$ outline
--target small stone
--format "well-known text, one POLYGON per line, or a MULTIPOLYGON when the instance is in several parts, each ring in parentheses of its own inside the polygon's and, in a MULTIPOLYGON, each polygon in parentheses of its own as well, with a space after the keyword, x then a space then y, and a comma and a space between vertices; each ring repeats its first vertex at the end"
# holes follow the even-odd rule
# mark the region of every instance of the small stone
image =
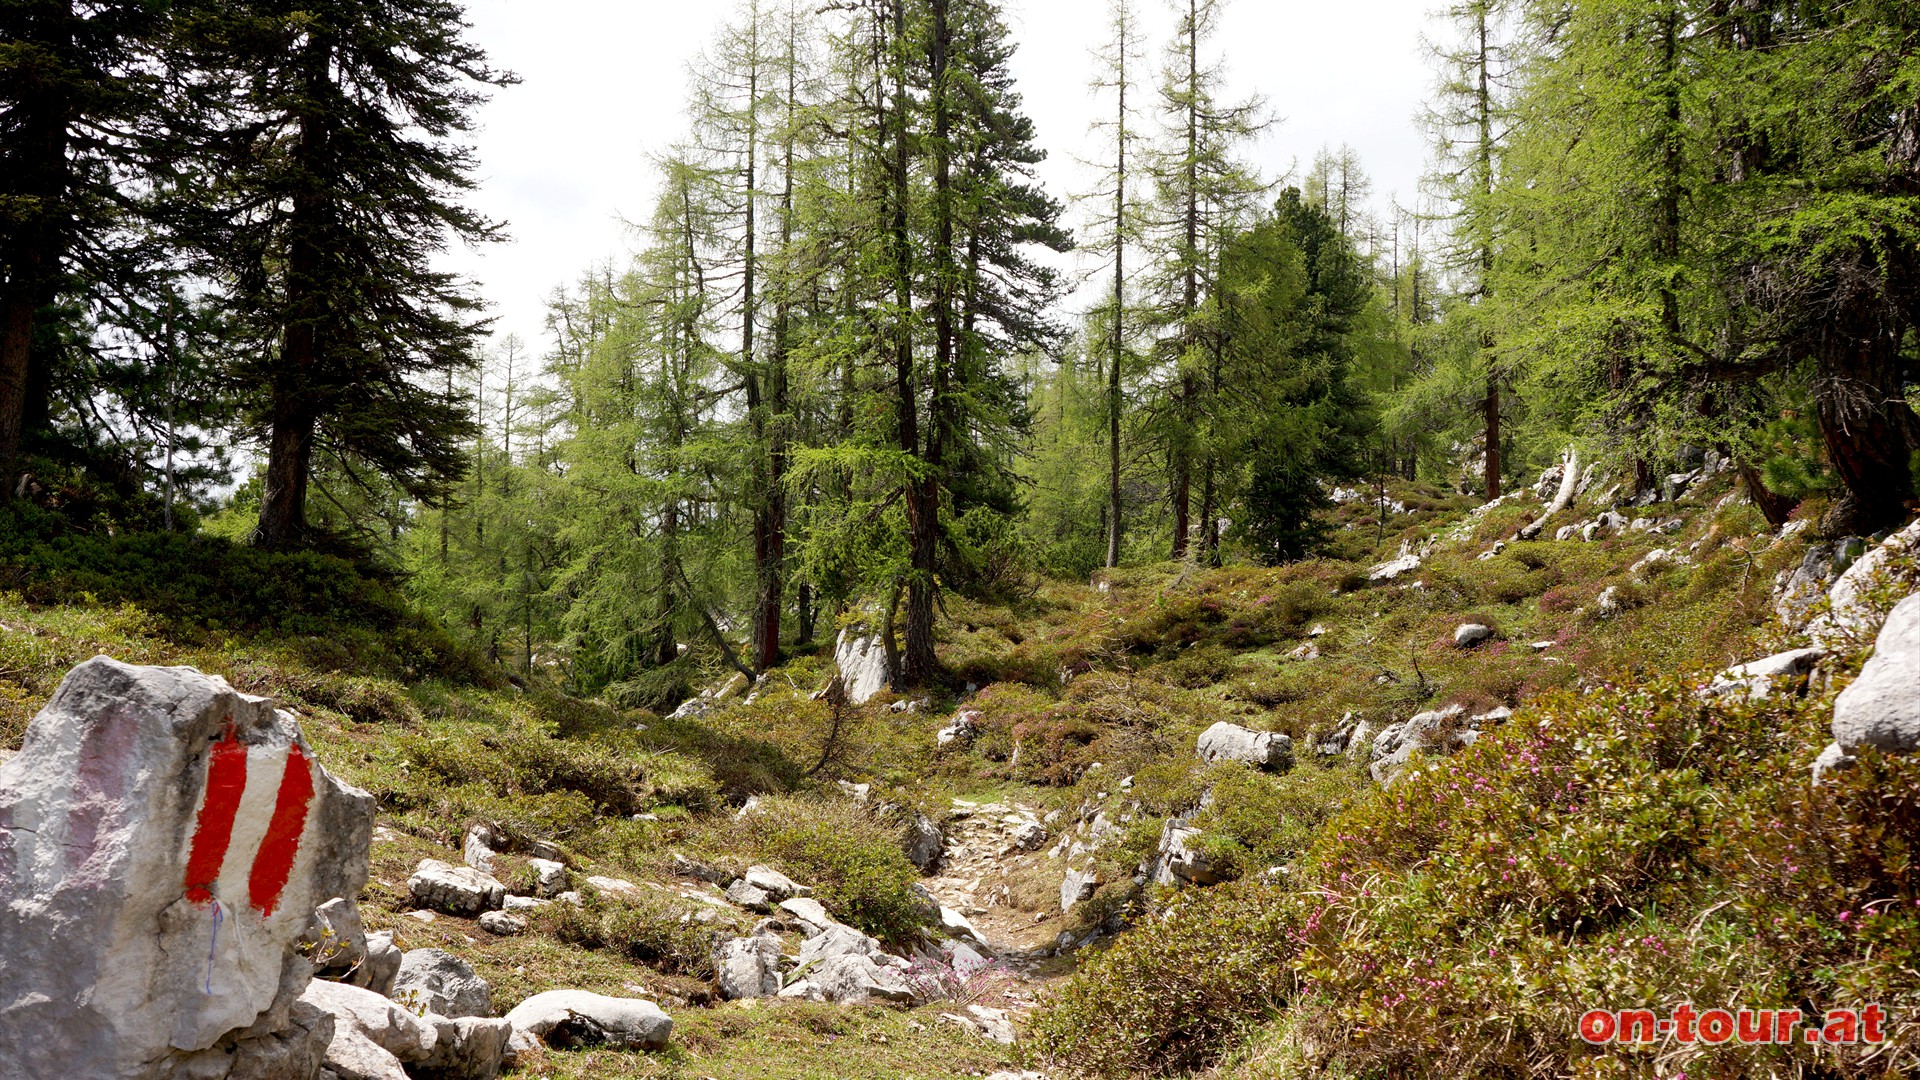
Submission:
POLYGON ((1492 628, 1484 624, 1476 623, 1463 623, 1457 627, 1454 633, 1454 640, 1457 647, 1469 648, 1494 637, 1494 632, 1492 628))
POLYGON ((550 898, 565 890, 568 883, 568 870, 562 863, 552 860, 531 857, 527 862, 533 874, 532 890, 535 897, 550 898))
POLYGON ((504 911, 494 911, 483 914, 478 921, 480 928, 490 934, 505 937, 522 935, 528 928, 528 921, 524 917, 504 911))

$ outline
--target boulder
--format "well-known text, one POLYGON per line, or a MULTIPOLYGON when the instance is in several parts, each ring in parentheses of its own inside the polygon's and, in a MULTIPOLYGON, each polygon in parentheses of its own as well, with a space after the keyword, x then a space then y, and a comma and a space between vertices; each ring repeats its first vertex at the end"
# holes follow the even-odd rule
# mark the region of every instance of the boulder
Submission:
POLYGON ((716 972, 718 987, 722 997, 728 1000, 769 997, 778 994, 781 988, 779 969, 782 956, 781 940, 770 933, 759 933, 750 937, 734 939, 721 944, 716 959, 716 972))
POLYGON ((924 873, 932 873, 938 870, 945 851, 945 835, 939 825, 926 815, 916 812, 911 814, 903 839, 903 848, 909 860, 924 873))
POLYGON ((817 960, 846 955, 855 955, 879 958, 885 953, 879 942, 858 930, 843 924, 835 924, 808 938, 802 945, 797 957, 798 964, 803 967, 817 960))
POLYGON ((1816 641, 1842 642, 1849 638, 1860 642, 1877 633, 1889 614, 1886 598, 1911 594, 1920 585, 1920 523, 1916 521, 1845 564, 1828 591, 1829 612, 1807 628, 1816 641))
POLYGON ((503 910, 484 913, 478 920, 479 929, 496 936, 517 936, 526 932, 529 926, 528 920, 521 915, 509 913, 503 910))
POLYGON ((1404 542, 1396 558, 1371 566, 1368 571, 1368 579, 1370 583, 1388 582, 1419 569, 1423 561, 1422 555, 1413 550, 1409 542, 1404 542))
POLYGON ((849 627, 841 630, 836 642, 834 655, 840 681, 848 702, 855 705, 863 704, 887 688, 894 679, 885 644, 879 634, 861 633, 857 628, 849 627))
POLYGON ((512 1043, 530 1047, 534 1039, 557 1048, 605 1044, 618 1049, 663 1049, 669 1042, 672 1024, 670 1017, 650 1000, 614 998, 580 990, 563 989, 539 993, 520 1003, 505 1016, 514 1033, 512 1043))
POLYGON ((300 999, 334 1016, 334 1039, 336 1043, 356 1033, 405 1064, 424 1060, 435 1047, 437 1032, 434 1026, 390 999, 363 988, 321 980, 313 980, 300 999))
POLYGON ((1453 636, 1456 646, 1463 648, 1470 648, 1494 637, 1494 630, 1485 624, 1475 623, 1462 623, 1456 629, 1453 636))
POLYGON ((816 934, 829 927, 838 925, 838 921, 831 916, 819 901, 803 897, 795 897, 780 901, 778 908, 800 922, 809 935, 816 934))
POLYGON ((867 955, 851 953, 823 958, 796 972, 802 976, 781 991, 779 997, 850 1004, 876 1001, 911 1002, 916 995, 898 969, 884 965, 867 955))
POLYGON ((794 897, 805 897, 812 891, 766 866, 757 865, 749 868, 743 876, 727 887, 726 894, 728 900, 740 906, 764 913, 769 912, 782 901, 794 897))
POLYGON ((962 709, 953 714, 948 723, 936 733, 936 742, 938 746, 944 747, 956 744, 965 745, 971 742, 977 732, 977 725, 980 715, 976 710, 962 709))
POLYGON ((404 955, 393 943, 393 935, 390 931, 370 934, 366 936, 366 956, 363 963, 346 976, 344 981, 390 998, 404 955))
POLYGON ((1063 913, 1069 910, 1076 904, 1091 899, 1096 891, 1099 883, 1097 872, 1092 865, 1080 870, 1068 869, 1061 886, 1060 893, 1061 909, 1063 913))
POLYGON ((1817 785, 1830 773, 1850 768, 1857 763, 1856 757, 1848 753, 1837 743, 1830 743, 1816 758, 1811 767, 1813 783, 1817 785))
POLYGON ((1783 570, 1776 578, 1773 589, 1773 605, 1777 618, 1791 631, 1804 631, 1836 579, 1856 561, 1860 551, 1858 538, 1847 538, 1835 543, 1816 542, 1809 545, 1799 565, 1790 571, 1783 570))
POLYGON ((1594 605, 1595 612, 1602 617, 1613 617, 1625 609, 1625 602, 1617 586, 1610 585, 1597 596, 1594 605))
MULTIPOLYGON (((597 875, 589 875, 584 880, 586 885, 591 887, 603 895, 632 897, 640 895, 641 888, 629 880, 597 875)), ((556 894, 555 900, 560 898, 565 894, 556 894)))
POLYGON ((1856 680, 1836 697, 1831 728, 1834 740, 1845 754, 1866 746, 1893 753, 1910 753, 1920 749, 1920 593, 1898 602, 1879 630, 1874 653, 1856 680))
POLYGON ((455 866, 438 859, 422 859, 408 880, 408 886, 414 903, 423 908, 445 914, 470 917, 502 907, 506 893, 505 887, 490 875, 469 866, 455 866))
POLYGON ((395 1055, 381 1047, 357 1029, 340 1026, 336 1018, 336 1027, 325 1053, 323 1077, 330 1075, 338 1080, 409 1080, 403 1064, 395 1055))
POLYGON ((735 876, 721 869, 691 860, 676 852, 671 855, 671 867, 674 874, 705 881, 723 888, 734 880, 735 876))
POLYGON ((985 945, 985 939, 968 919, 960 912, 950 907, 941 905, 937 911, 942 930, 951 937, 968 940, 985 945))
POLYGON ((1154 883, 1165 886, 1198 885, 1202 886, 1216 884, 1226 879, 1221 870, 1207 855, 1191 844, 1201 835, 1201 830, 1183 825, 1176 817, 1165 822, 1156 853, 1149 866, 1149 877, 1154 883))
POLYGON ((1004 1045, 1012 1045, 1016 1040, 1016 1031, 1006 1011, 976 1004, 967 1006, 968 1017, 972 1022, 972 1029, 986 1039, 1004 1045))
POLYGON ((1258 732, 1222 721, 1216 723, 1200 735, 1197 742, 1197 752, 1203 760, 1211 763, 1226 760, 1241 761, 1263 769, 1285 771, 1293 765, 1291 737, 1278 733, 1258 732))
POLYGON ((1703 692, 1707 695, 1728 698, 1741 698, 1757 701, 1767 699, 1776 687, 1775 683, 1798 682, 1802 684, 1826 653, 1819 648, 1803 648, 1780 653, 1731 667, 1717 674, 1703 692))
POLYGON ((1387 726, 1374 738, 1370 751, 1370 774, 1377 783, 1387 783, 1424 748, 1446 751, 1463 744, 1459 739, 1440 737, 1440 732, 1467 712, 1462 705, 1454 704, 1438 710, 1430 710, 1415 714, 1403 723, 1387 726))
POLYGON ((484 824, 475 824, 468 827, 463 838, 463 860, 466 865, 487 875, 494 874, 494 862, 497 848, 504 846, 504 840, 491 826, 484 824))
POLYGON ((491 1015, 492 1010, 490 986, 462 960, 440 949, 424 948, 404 952, 394 987, 394 999, 422 1012, 428 1012, 451 1018, 491 1015))
POLYGON ((503 1018, 466 1017, 456 1018, 429 1015, 425 1019, 435 1027, 437 1036, 433 1050, 422 1060, 409 1064, 408 1071, 413 1080, 494 1080, 501 1070, 513 1029, 511 1024, 503 1018))
POLYGON ((138 667, 99 656, 74 667, 28 728, 21 751, 0 769, 0 1075, 13 1080, 164 1077, 192 1068, 195 1080, 260 1075, 263 1068, 310 1076, 332 1037, 330 1018, 296 1003, 314 968, 301 949, 317 906, 335 897, 355 897, 365 884, 373 813, 372 797, 338 782, 320 766, 291 714, 191 668, 138 667))
POLYGON ((553 898, 568 888, 568 873, 565 865, 557 861, 539 858, 532 858, 527 861, 533 876, 531 887, 533 895, 540 898, 553 898))
POLYGON ((1036 819, 1027 818, 1012 827, 1011 838, 1015 849, 1025 852, 1036 851, 1045 845, 1048 835, 1047 828, 1036 819))

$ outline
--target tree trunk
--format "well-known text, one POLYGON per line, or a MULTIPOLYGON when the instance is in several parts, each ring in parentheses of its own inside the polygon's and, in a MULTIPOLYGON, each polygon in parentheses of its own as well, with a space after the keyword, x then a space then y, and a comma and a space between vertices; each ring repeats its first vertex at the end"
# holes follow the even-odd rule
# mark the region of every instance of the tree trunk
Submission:
MULTIPOLYGON (((329 150, 325 121, 310 115, 302 117, 294 154, 300 176, 289 223, 281 354, 271 389, 271 432, 256 543, 269 550, 289 550, 307 543, 306 504, 317 425, 326 403, 315 400, 322 324, 329 316, 322 273, 329 196, 320 189, 329 150)), ((305 48, 303 78, 312 86, 323 85, 329 77, 330 41, 316 33, 305 48)), ((324 94, 315 89, 311 100, 324 100, 324 94)))
POLYGON ((949 0, 932 0, 931 97, 934 119, 933 143, 934 279, 932 300, 934 333, 928 438, 922 457, 928 474, 914 484, 908 495, 911 555, 903 676, 907 685, 920 686, 931 678, 937 666, 932 631, 935 612, 941 475, 946 445, 955 436, 951 380, 954 358, 954 214, 952 202, 949 89, 950 27, 948 21, 949 0))
POLYGON ((1897 328, 1872 326, 1849 335, 1834 327, 1821 352, 1821 372, 1815 386, 1817 413, 1829 460, 1847 490, 1822 519, 1822 530, 1831 536, 1871 534, 1901 524, 1915 497, 1910 461, 1920 434, 1920 422, 1906 403, 1903 392, 1900 349, 1901 334, 1897 328))
POLYGON ((257 545, 268 550, 283 551, 300 547, 305 542, 307 526, 305 511, 316 426, 315 418, 295 394, 275 393, 280 399, 275 404, 256 540, 257 545))
MULTIPOLYGON (((20 204, 13 212, 31 215, 16 226, 4 252, 0 291, 0 499, 12 498, 19 459, 35 410, 30 402, 46 394, 47 378, 36 362, 33 343, 37 313, 55 299, 55 280, 61 268, 67 225, 63 220, 69 187, 68 124, 73 95, 56 77, 27 80, 11 109, 9 141, 18 151, 12 175, 0 180, 0 196, 20 204)), ((35 22, 39 33, 30 35, 45 51, 62 60, 72 53, 75 18, 71 1, 49 5, 52 9, 35 22)))
POLYGON ((1108 421, 1108 479, 1106 568, 1116 568, 1119 562, 1123 525, 1121 482, 1121 447, 1122 371, 1125 348, 1125 276, 1127 156, 1127 23, 1121 22, 1117 54, 1118 58, 1114 227, 1113 327, 1107 391, 1108 421))
POLYGON ((1501 497, 1502 482, 1501 423, 1501 396, 1497 380, 1489 377, 1487 384, 1484 406, 1485 438, 1485 477, 1486 499, 1490 502, 1501 497))
POLYGON ((1766 487, 1758 471, 1752 463, 1743 458, 1736 458, 1736 466, 1749 497, 1771 527, 1777 528, 1786 523, 1798 501, 1774 493, 1766 487))

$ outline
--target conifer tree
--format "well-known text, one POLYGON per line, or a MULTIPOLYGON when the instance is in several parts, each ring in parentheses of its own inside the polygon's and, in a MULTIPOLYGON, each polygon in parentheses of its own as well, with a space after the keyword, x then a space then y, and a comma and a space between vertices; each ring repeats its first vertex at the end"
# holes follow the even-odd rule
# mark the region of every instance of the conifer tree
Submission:
MULTIPOLYGON (((1203 56, 1219 27, 1224 0, 1174 0, 1178 16, 1158 90, 1161 131, 1150 161, 1156 199, 1146 213, 1154 271, 1154 321, 1161 336, 1155 349, 1163 387, 1156 420, 1168 467, 1168 491, 1173 513, 1172 557, 1187 556, 1192 513, 1192 488, 1197 470, 1203 479, 1203 519, 1212 517, 1203 478, 1210 475, 1202 396, 1208 391, 1218 352, 1209 345, 1203 308, 1215 281, 1222 241, 1242 221, 1261 183, 1235 155, 1266 126, 1263 103, 1257 98, 1231 104, 1217 97, 1224 79, 1224 61, 1203 56)), ((1218 531, 1206 520, 1203 543, 1211 552, 1218 531)))
POLYGON ((471 153, 457 141, 468 129, 484 88, 513 81, 488 66, 483 52, 466 39, 461 9, 454 0, 249 0, 208 10, 194 30, 212 126, 201 135, 213 149, 220 182, 204 193, 189 231, 250 343, 236 352, 232 377, 246 389, 247 426, 265 443, 266 461, 257 542, 276 550, 310 544, 306 505, 317 454, 389 477, 415 498, 436 498, 463 469, 464 408, 445 397, 444 374, 473 364, 480 304, 460 280, 432 265, 449 241, 481 242, 499 237, 499 228, 457 201, 473 185, 471 153))
POLYGON ((1098 180, 1087 201, 1095 207, 1092 228, 1084 249, 1111 260, 1111 287, 1105 311, 1106 339, 1102 352, 1106 378, 1104 391, 1107 437, 1106 567, 1118 567, 1125 521, 1122 488, 1123 381, 1129 358, 1127 271, 1128 248, 1139 241, 1139 209, 1134 199, 1142 134, 1130 96, 1136 101, 1140 92, 1142 32, 1131 0, 1112 0, 1109 11, 1110 39, 1096 57, 1099 68, 1092 87, 1113 93, 1111 116, 1094 124, 1110 141, 1111 156, 1096 164, 1098 180))

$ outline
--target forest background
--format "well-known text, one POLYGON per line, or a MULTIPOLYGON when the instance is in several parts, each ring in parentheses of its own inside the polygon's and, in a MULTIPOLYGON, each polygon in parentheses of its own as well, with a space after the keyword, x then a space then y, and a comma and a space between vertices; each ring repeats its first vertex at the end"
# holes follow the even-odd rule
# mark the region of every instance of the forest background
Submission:
POLYGON ((933 639, 944 595, 1019 593, 1035 580, 1154 560, 1283 562, 1365 537, 1327 535, 1322 511, 1396 479, 1456 487, 1490 501, 1559 459, 1628 476, 1632 497, 1709 452, 1732 460, 1769 521, 1812 499, 1828 535, 1875 533, 1906 515, 1920 433, 1908 395, 1920 284, 1920 15, 1900 3, 1463 2, 1441 12, 1427 116, 1431 171, 1410 205, 1379 208, 1358 155, 1332 148, 1283 177, 1248 164, 1274 104, 1228 93, 1224 66, 1251 45, 1223 39, 1219 0, 1114 8, 1087 36, 1102 119, 1085 189, 1050 192, 1036 180, 1043 149, 1014 80, 1006 12, 985 0, 870 0, 818 10, 767 0, 741 6, 693 66, 684 139, 657 154, 658 183, 631 260, 591 267, 549 302, 545 335, 492 341, 472 284, 445 270, 444 252, 504 235, 471 207, 478 166, 466 143, 485 95, 512 92, 445 0, 47 3, 11 3, 0 69, 0 453, 17 516, 53 512, 87 530, 176 532, 339 557, 404 582, 418 604, 499 661, 632 706, 669 707, 718 666, 760 671, 855 620, 882 631, 903 685, 940 679, 933 639))

